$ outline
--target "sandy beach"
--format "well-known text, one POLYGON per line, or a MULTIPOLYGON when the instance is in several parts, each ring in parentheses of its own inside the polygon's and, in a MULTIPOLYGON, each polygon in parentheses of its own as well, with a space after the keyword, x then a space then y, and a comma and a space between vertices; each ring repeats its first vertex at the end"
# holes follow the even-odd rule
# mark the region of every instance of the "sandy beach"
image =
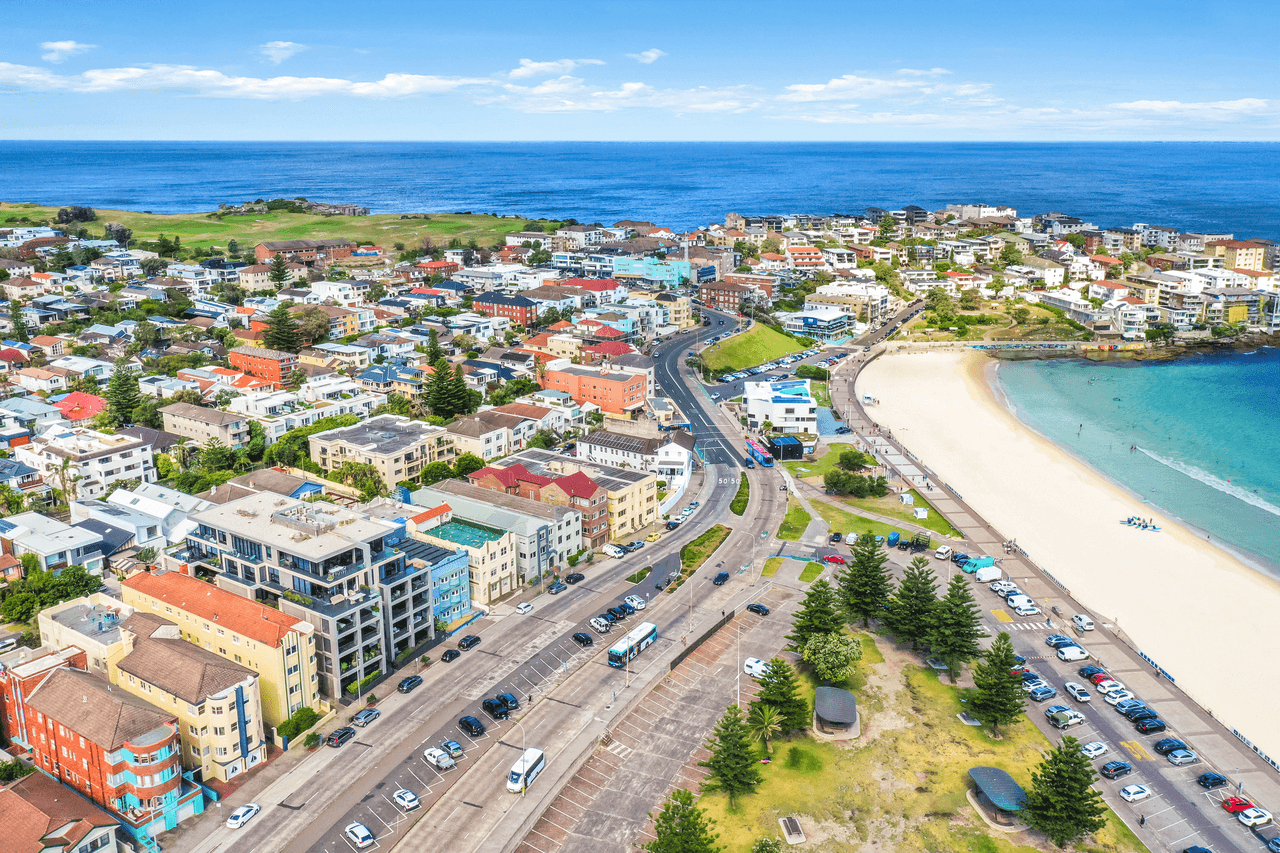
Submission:
POLYGON ((1273 722, 1280 703, 1280 661, 1263 643, 1280 612, 1280 585, 1163 515, 1020 423, 995 396, 988 381, 998 362, 972 350, 884 355, 863 371, 856 390, 880 401, 867 411, 1002 533, 1016 540, 1031 558, 1065 584, 1094 617, 1117 623, 1137 647, 1174 676, 1180 687, 1231 728, 1237 728, 1268 754, 1280 755, 1280 733, 1273 722), (1154 518, 1165 529, 1157 534, 1131 530, 1117 521, 1135 515, 1154 518))

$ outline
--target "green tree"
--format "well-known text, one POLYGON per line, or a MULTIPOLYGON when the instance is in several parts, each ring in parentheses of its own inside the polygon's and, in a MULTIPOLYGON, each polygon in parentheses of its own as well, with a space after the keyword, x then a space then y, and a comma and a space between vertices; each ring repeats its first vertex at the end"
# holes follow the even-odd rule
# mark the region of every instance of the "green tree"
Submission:
POLYGON ((299 337, 303 343, 310 344, 322 343, 329 340, 331 328, 331 322, 329 316, 317 305, 308 305, 299 309, 297 313, 293 315, 297 325, 299 337))
POLYGON ((433 328, 428 331, 428 342, 426 346, 426 352, 428 363, 434 365, 439 361, 444 359, 444 354, 438 340, 438 332, 433 328))
POLYGON ((756 839, 751 848, 751 853, 782 853, 783 847, 782 839, 776 836, 768 836, 756 839))
POLYGON ((657 815, 649 814, 654 822, 654 839, 640 847, 647 853, 720 853, 724 848, 716 843, 720 835, 713 831, 714 824, 706 815, 705 811, 696 805, 694 795, 686 789, 676 789, 670 795, 657 815))
POLYGON ((988 726, 993 734, 997 734, 999 726, 1013 724, 1025 711, 1021 674, 1013 672, 1016 663, 1014 650, 1008 633, 1002 631, 974 668, 974 678, 976 693, 970 703, 973 716, 988 726))
POLYGON ((882 240, 892 240, 896 229, 896 222, 893 217, 889 215, 885 215, 878 223, 878 238, 882 240))
POLYGON ((232 469, 235 463, 235 451, 223 444, 219 438, 213 437, 208 440, 199 454, 199 470, 206 476, 213 473, 232 469))
POLYGON ((758 702, 752 702, 746 722, 747 730, 753 741, 763 743, 767 754, 772 754, 771 741, 781 734, 783 721, 782 715, 778 708, 772 705, 758 702))
POLYGON ((473 400, 473 392, 467 386, 463 365, 459 362, 455 367, 448 386, 448 398, 452 407, 450 418, 459 414, 469 414, 475 411, 483 399, 482 394, 479 401, 473 400))
POLYGON ((105 394, 107 405, 106 415, 112 427, 121 427, 131 423, 133 414, 142 402, 137 372, 129 366, 126 359, 122 358, 115 360, 113 372, 109 380, 105 394))
POLYGON ((700 766, 709 768, 708 783, 704 783, 703 790, 722 791, 728 795, 731 809, 739 796, 754 792, 763 779, 753 749, 742 709, 736 704, 729 707, 719 721, 711 737, 705 744, 711 754, 707 760, 698 762, 700 766))
POLYGON ((899 639, 911 642, 913 651, 918 649, 920 643, 927 640, 932 622, 932 612, 937 603, 937 581, 928 559, 918 555, 911 562, 905 571, 902 581, 889 604, 888 625, 899 639))
POLYGON ((158 430, 163 429, 163 417, 160 411, 159 401, 147 397, 131 412, 130 423, 149 427, 158 430))
POLYGON ((759 681, 759 690, 752 704, 753 709, 758 705, 767 705, 776 709, 780 715, 781 731, 801 731, 807 729, 810 723, 810 714, 807 702, 801 697, 794 670, 788 662, 776 657, 769 661, 759 681))
POLYGON ((307 373, 301 369, 295 369, 290 372, 286 378, 286 383, 293 388, 297 388, 306 383, 308 379, 307 373))
POLYGON ((803 649, 802 656, 803 660, 810 665, 820 681, 830 684, 845 680, 852 673, 855 663, 862 658, 862 648, 860 640, 842 633, 817 634, 809 638, 803 649))
POLYGON ((1033 772, 1031 789, 1027 793, 1021 814, 1029 826, 1043 833, 1060 848, 1106 826, 1106 807, 1099 792, 1092 788, 1096 777, 1089 760, 1083 753, 1077 740, 1068 734, 1033 772))
POLYGON ((421 482, 425 485, 430 485, 453 477, 454 472, 447 462, 440 461, 430 463, 424 467, 421 473, 421 482))
POLYGON ((159 326, 147 321, 140 321, 135 327, 133 333, 134 343, 139 345, 139 349, 147 349, 157 345, 161 337, 159 326))
POLYGON ((964 310, 971 311, 979 308, 980 294, 977 288, 969 288, 962 291, 959 303, 959 309, 964 310))
POLYGON ((847 450, 840 453, 837 464, 844 470, 854 472, 863 470, 873 464, 875 460, 858 450, 847 450))
POLYGON ((1022 253, 1016 244, 1011 243, 1003 245, 999 257, 1000 262, 1005 265, 1016 265, 1021 263, 1023 259, 1022 253))
POLYGON ((857 539, 853 549, 852 559, 840 574, 838 580, 842 605, 851 620, 862 619, 864 629, 868 626, 870 619, 884 616, 887 604, 893 591, 891 581, 886 568, 888 558, 884 549, 877 543, 874 534, 862 534, 857 539))
POLYGON ((29 341, 29 335, 26 324, 21 312, 22 308, 21 303, 16 299, 10 301, 9 308, 10 319, 12 328, 10 334, 11 339, 15 341, 24 343, 29 341))
POLYGON ((1017 306, 1011 310, 1010 315, 1016 324, 1023 325, 1027 323, 1031 316, 1030 310, 1024 306, 1017 306))
POLYGON ((955 318, 955 303, 952 297, 940 286, 930 287, 926 294, 926 309, 933 313, 940 324, 950 323, 955 318))
POLYGON ((454 477, 463 478, 487 466, 484 460, 472 453, 464 453, 455 460, 453 467, 454 477))
POLYGON ((302 338, 296 318, 290 311, 287 303, 281 303, 269 313, 266 323, 268 327, 264 330, 263 343, 265 348, 291 353, 297 353, 302 347, 302 338))
POLYGON ((530 438, 526 444, 528 448, 548 449, 555 446, 556 441, 555 434, 550 430, 539 430, 535 435, 530 438))
POLYGON ((441 358, 432 365, 432 371, 426 382, 423 395, 433 415, 443 418, 452 417, 450 413, 455 405, 451 399, 451 384, 453 373, 449 364, 445 359, 441 358))
POLYGON ((290 272, 287 267, 287 264, 282 254, 277 253, 272 261, 268 275, 270 282, 278 289, 282 288, 290 279, 290 272))
POLYGON ((980 621, 979 610, 973 598, 967 578, 960 572, 952 577, 945 594, 933 609, 928 639, 934 654, 948 664, 953 683, 957 668, 978 656, 980 649, 978 644, 980 621))
POLYGON ((389 492, 377 468, 371 464, 351 461, 346 461, 330 474, 330 479, 353 488, 359 489, 361 493, 361 500, 368 501, 375 497, 386 496, 389 492))
POLYGON ((798 611, 793 620, 792 633, 785 637, 798 649, 802 649, 812 635, 838 632, 844 627, 844 620, 839 611, 839 602, 835 589, 824 579, 815 582, 811 585, 798 611))

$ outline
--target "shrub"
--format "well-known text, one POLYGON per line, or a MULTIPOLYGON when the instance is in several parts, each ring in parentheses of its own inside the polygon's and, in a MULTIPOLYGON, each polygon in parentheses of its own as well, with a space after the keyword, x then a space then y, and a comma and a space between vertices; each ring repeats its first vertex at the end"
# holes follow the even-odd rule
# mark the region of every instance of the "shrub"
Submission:
POLYGON ((308 749, 315 749, 320 745, 321 737, 318 732, 311 732, 306 737, 304 741, 304 746, 308 749))
POLYGON ((579 554, 571 554, 567 559, 568 565, 571 567, 575 567, 579 560, 579 554))
POLYGON ((277 731, 281 736, 291 740, 295 739, 298 735, 314 726, 320 720, 320 716, 315 710, 308 706, 303 706, 277 727, 277 731))

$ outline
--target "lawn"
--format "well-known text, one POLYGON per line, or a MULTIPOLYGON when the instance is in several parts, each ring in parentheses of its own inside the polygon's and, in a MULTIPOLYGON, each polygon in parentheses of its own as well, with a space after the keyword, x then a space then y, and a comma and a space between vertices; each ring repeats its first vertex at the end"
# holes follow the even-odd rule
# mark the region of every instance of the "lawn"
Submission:
POLYGON ((831 407, 831 401, 827 382, 818 381, 814 381, 810 383, 811 392, 818 406, 829 408, 831 407))
MULTIPOLYGON (((224 247, 233 238, 245 249, 267 240, 316 239, 340 237, 383 246, 390 252, 397 241, 411 247, 419 246, 422 236, 445 242, 455 237, 466 242, 474 239, 481 246, 493 245, 512 232, 522 230, 526 219, 475 214, 433 213, 427 218, 401 219, 399 214, 378 214, 360 217, 330 216, 274 211, 263 214, 214 218, 207 212, 167 215, 158 215, 134 211, 96 209, 97 221, 86 224, 91 233, 99 237, 107 222, 119 223, 131 229, 136 241, 153 240, 161 234, 180 237, 185 247, 224 247)), ((51 219, 57 214, 57 207, 8 203, 0 203, 0 228, 9 220, 18 218, 51 219)), ((557 223, 546 223, 547 231, 553 231, 557 223)))
POLYGON ((778 539, 790 541, 798 541, 803 535, 813 517, 809 514, 795 497, 790 497, 788 503, 788 509, 777 535, 778 539))
POLYGON ((758 322, 747 332, 730 337, 727 341, 714 345, 703 352, 705 362, 710 369, 739 370, 752 367, 804 349, 797 340, 758 322))
POLYGON ((682 567, 680 576, 667 589, 667 593, 674 593, 679 586, 711 556, 731 533, 731 529, 723 525, 718 524, 703 533, 694 540, 682 547, 680 554, 682 567))
POLYGON ((882 498, 844 498, 844 503, 856 508, 897 519, 927 529, 945 536, 962 537, 962 533, 951 526, 941 514, 917 491, 912 488, 909 492, 914 498, 914 506, 929 508, 929 515, 924 519, 916 519, 911 507, 902 504, 897 495, 892 495, 882 498))
POLYGON ((819 577, 826 568, 823 563, 815 562, 809 562, 802 571, 799 577, 800 582, 811 582, 819 577))
MULTIPOLYGON (((844 511, 823 501, 816 500, 812 503, 817 513, 826 521, 831 532, 841 532, 847 541, 850 534, 859 535, 865 533, 886 537, 894 530, 903 533, 902 529, 844 511)), ((937 547, 932 539, 929 547, 937 547)))
MULTIPOLYGON (((847 744, 818 741, 808 736, 775 742, 772 762, 762 768, 764 780, 756 793, 742 797, 731 812, 724 794, 706 794, 699 799, 728 853, 748 853, 756 838, 779 835, 778 818, 799 815, 813 849, 828 851, 971 851, 975 853, 1034 853, 1049 846, 1042 837, 992 831, 975 814, 966 797, 970 767, 986 765, 1004 768, 1025 788, 1049 743, 1027 719, 1004 729, 1000 740, 956 720, 966 692, 943 682, 905 652, 884 639, 858 634, 865 652, 852 678, 844 686, 857 694, 863 735, 847 744)), ((1145 849, 1112 813, 1108 826, 1076 849, 1109 853, 1126 853, 1145 849)), ((801 669, 802 693, 811 699, 815 682, 801 669)))
POLYGON ((791 474, 798 478, 821 477, 838 467, 837 463, 842 452, 855 449, 852 445, 840 443, 841 444, 830 444, 826 453, 815 462, 804 461, 804 460, 782 462, 791 474))
POLYGON ((730 509, 733 514, 740 517, 744 514, 748 504, 750 487, 748 478, 745 473, 740 473, 740 480, 737 492, 730 505, 730 509))
POLYGON ((638 583, 644 580, 651 573, 652 566, 650 566, 642 569, 627 577, 627 581, 630 583, 638 583))
POLYGON ((780 568, 783 563, 784 557, 771 557, 766 560, 761 572, 761 577, 773 577, 780 568))

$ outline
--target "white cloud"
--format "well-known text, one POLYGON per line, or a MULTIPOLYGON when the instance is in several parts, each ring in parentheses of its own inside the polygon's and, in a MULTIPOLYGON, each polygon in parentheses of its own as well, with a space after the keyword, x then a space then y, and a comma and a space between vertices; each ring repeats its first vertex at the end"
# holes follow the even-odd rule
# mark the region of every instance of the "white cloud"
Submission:
POLYGON ((480 93, 478 101, 485 104, 501 104, 527 113, 610 112, 626 109, 661 109, 676 113, 739 112, 757 108, 762 102, 758 92, 747 87, 672 89, 657 89, 642 82, 626 82, 616 89, 600 89, 590 86, 580 78, 564 75, 532 86, 509 83, 504 85, 502 93, 491 95, 480 93))
POLYGON ((509 72, 509 77, 513 79, 522 79, 536 76, 557 75, 563 75, 582 65, 604 65, 604 61, 593 59, 564 59, 552 61, 537 62, 529 59, 520 59, 520 67, 509 72))
POLYGON ((40 57, 45 61, 53 63, 59 63, 71 56, 93 49, 96 45, 79 43, 73 40, 66 40, 62 41, 53 41, 40 43, 40 48, 46 52, 40 57))
POLYGON ((1191 115, 1214 116, 1222 118, 1235 117, 1241 114, 1254 114, 1272 112, 1272 102, 1264 99, 1250 98, 1244 98, 1235 100, 1208 102, 1186 102, 1167 100, 1142 100, 1124 103, 1115 103, 1108 106, 1112 109, 1134 113, 1144 113, 1155 116, 1167 116, 1181 118, 1191 115))
POLYGON ((0 62, 0 83, 40 91, 65 91, 81 93, 152 90, 171 90, 209 97, 279 100, 295 100, 326 95, 346 95, 358 97, 387 98, 448 92, 466 86, 492 84, 488 78, 441 77, 428 75, 388 74, 378 81, 354 81, 338 78, 280 76, 268 78, 229 76, 218 71, 178 65, 155 65, 92 70, 76 75, 58 75, 43 69, 0 62))
POLYGON ((634 59, 643 64, 651 64, 661 57, 667 55, 664 51, 656 48, 652 48, 638 53, 627 54, 628 57, 634 59))
POLYGON ((951 74, 952 72, 944 68, 937 67, 925 70, 904 68, 897 71, 897 75, 921 77, 931 77, 951 74))
POLYGON ((296 54, 306 49, 305 45, 288 41, 272 41, 259 46, 257 51, 277 65, 296 54))
POLYGON ((933 73, 908 71, 907 79, 868 77, 851 74, 841 76, 820 84, 790 84, 778 100, 800 102, 901 98, 916 98, 924 96, 939 95, 967 97, 980 94, 990 88, 990 84, 982 83, 951 84, 920 79, 921 75, 933 73))

